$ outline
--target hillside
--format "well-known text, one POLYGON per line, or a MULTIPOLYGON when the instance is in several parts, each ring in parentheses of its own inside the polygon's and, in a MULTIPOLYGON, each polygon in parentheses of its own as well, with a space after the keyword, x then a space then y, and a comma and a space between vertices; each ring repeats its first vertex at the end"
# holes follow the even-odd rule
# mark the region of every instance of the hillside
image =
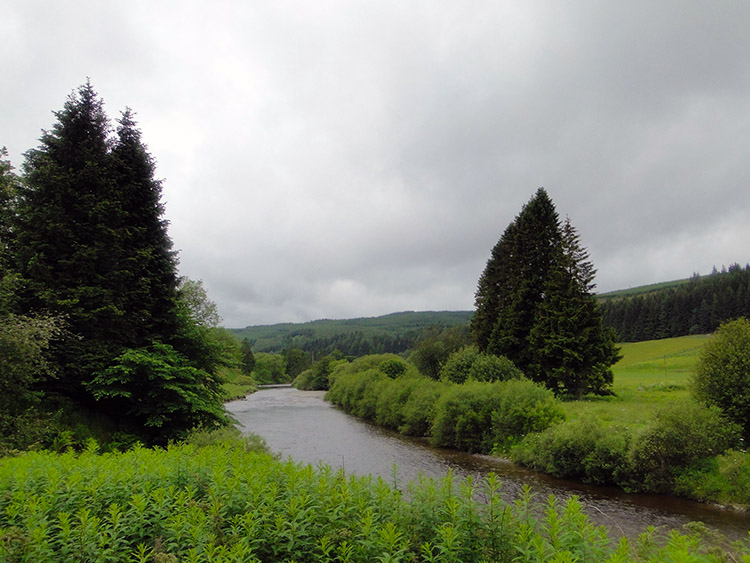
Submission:
MULTIPOLYGON (((750 316, 750 267, 734 265, 727 269, 707 275, 641 286, 599 294, 605 324, 616 329, 621 341, 634 342, 695 334, 706 334, 712 332, 725 320, 739 316, 750 316)), ((357 356, 374 353, 400 353, 409 349, 429 331, 447 328, 467 328, 474 311, 437 311, 419 312, 407 311, 375 317, 335 320, 325 319, 301 323, 286 323, 250 326, 240 329, 230 329, 238 339, 248 338, 255 352, 279 352, 291 346, 319 355, 338 350, 346 355, 357 356)))
POLYGON ((609 293, 599 296, 605 325, 613 327, 617 331, 620 341, 635 342, 683 336, 691 334, 707 334, 713 332, 725 321, 744 316, 750 316, 750 266, 733 265, 705 276, 694 275, 688 279, 609 293))
POLYGON ((356 356, 375 353, 401 353, 411 348, 419 338, 431 331, 447 328, 467 328, 473 313, 469 311, 438 311, 418 312, 408 311, 373 317, 337 320, 325 319, 301 323, 284 323, 269 325, 250 326, 240 329, 230 329, 238 339, 248 338, 255 352, 277 352, 290 347, 299 348, 317 355, 329 353, 337 349, 346 355, 356 356))

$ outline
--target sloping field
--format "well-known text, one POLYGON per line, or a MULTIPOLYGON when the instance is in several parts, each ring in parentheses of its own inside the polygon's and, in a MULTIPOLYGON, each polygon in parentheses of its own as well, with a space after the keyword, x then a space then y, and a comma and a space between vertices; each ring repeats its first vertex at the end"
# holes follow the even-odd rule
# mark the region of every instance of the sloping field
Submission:
POLYGON ((689 398, 689 381, 701 352, 710 336, 701 335, 632 343, 621 344, 622 359, 613 367, 614 378, 613 391, 615 396, 587 398, 583 400, 564 403, 566 414, 572 419, 588 415, 596 416, 605 423, 638 426, 647 422, 654 410, 667 403, 689 398))

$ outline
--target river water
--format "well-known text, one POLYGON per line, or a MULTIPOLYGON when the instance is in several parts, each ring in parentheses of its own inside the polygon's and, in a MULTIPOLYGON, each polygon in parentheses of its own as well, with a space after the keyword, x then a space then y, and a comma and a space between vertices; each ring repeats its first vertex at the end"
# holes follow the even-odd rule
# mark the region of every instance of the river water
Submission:
POLYGON ((274 387, 260 390, 244 399, 228 403, 227 407, 245 430, 263 436, 271 450, 286 458, 315 465, 322 463, 359 475, 373 474, 400 487, 421 474, 428 477, 442 477, 450 471, 458 477, 472 476, 479 477, 490 472, 498 474, 504 483, 503 490, 512 498, 525 484, 529 484, 540 500, 552 494, 563 500, 575 494, 594 523, 607 525, 614 537, 624 535, 635 537, 650 525, 666 529, 679 528, 690 521, 699 521, 717 530, 730 540, 747 538, 750 527, 750 516, 712 506, 667 496, 646 494, 626 494, 614 487, 604 487, 557 479, 521 468, 501 459, 429 447, 424 439, 407 437, 360 420, 337 409, 323 399, 324 392, 300 391, 290 387, 274 387))

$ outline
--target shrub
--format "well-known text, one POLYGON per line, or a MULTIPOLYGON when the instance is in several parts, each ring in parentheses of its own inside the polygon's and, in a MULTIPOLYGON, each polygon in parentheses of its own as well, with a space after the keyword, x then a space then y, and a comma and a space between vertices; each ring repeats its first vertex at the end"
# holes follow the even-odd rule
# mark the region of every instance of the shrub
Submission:
POLYGON ((733 450, 729 450, 722 455, 696 463, 682 471, 676 476, 674 489, 677 494, 700 501, 709 501, 729 504, 750 505, 750 456, 745 453, 733 450))
POLYGON ((492 411, 498 406, 500 399, 497 388, 485 383, 470 382, 462 385, 450 385, 440 397, 435 405, 435 414, 431 430, 431 443, 435 446, 461 449, 466 451, 487 453, 492 449, 491 434, 491 423, 492 411))
POLYGON ((726 419, 717 407, 706 407, 691 401, 684 401, 669 406, 656 413, 654 421, 646 428, 633 438, 629 454, 634 476, 633 488, 661 492, 670 492, 678 469, 684 468, 699 461, 722 453, 739 442, 740 430, 739 426, 726 419))
POLYGON ((450 355, 441 369, 440 376, 441 380, 459 384, 464 382, 468 379, 471 368, 479 356, 479 352, 476 346, 466 346, 450 355))
POLYGON ((540 384, 524 379, 496 383, 497 388, 501 390, 501 401, 498 408, 492 413, 492 439, 497 450, 505 451, 525 435, 532 432, 539 432, 564 419, 564 414, 558 400, 554 397, 553 393, 540 384))
POLYGON ((403 409, 403 423, 399 428, 399 432, 406 435, 421 436, 427 436, 433 423, 436 402, 446 387, 446 384, 422 377, 417 386, 413 389, 406 402, 403 409))
POLYGON ((498 356, 487 354, 479 354, 476 358, 469 371, 469 378, 479 381, 504 381, 512 379, 519 379, 523 378, 523 373, 515 365, 511 360, 504 356, 498 356))
POLYGON ((627 434, 619 430, 603 427, 598 420, 588 417, 562 423, 551 427, 543 433, 530 435, 512 450, 512 458, 519 463, 561 478, 575 478, 600 484, 617 483, 626 480, 629 475, 627 434))
POLYGON ((400 358, 396 357, 383 361, 379 366, 380 371, 382 372, 392 379, 395 379, 403 375, 407 369, 407 363, 400 358))
POLYGON ((475 345, 462 348, 451 355, 442 367, 440 376, 442 380, 460 384, 470 379, 472 380, 489 382, 523 378, 523 373, 508 358, 479 352, 475 345))
POLYGON ((448 387, 435 406, 435 416, 432 427, 432 443, 439 446, 456 448, 472 452, 489 452, 493 449, 503 450, 530 432, 539 432, 564 417, 559 404, 551 392, 540 385, 527 380, 513 381, 488 383, 472 381, 465 384, 448 387))
POLYGON ((405 418, 404 410, 406 404, 412 393, 420 384, 424 382, 424 378, 420 377, 415 377, 403 378, 396 380, 391 380, 386 382, 381 386, 379 395, 376 406, 376 413, 375 422, 380 425, 394 429, 398 429, 403 425, 405 418))
POLYGON ((692 381, 693 394, 699 400, 709 405, 715 405, 722 409, 727 417, 743 427, 743 433, 746 443, 750 443, 750 321, 744 317, 721 325, 714 337, 706 344, 699 359, 692 381))

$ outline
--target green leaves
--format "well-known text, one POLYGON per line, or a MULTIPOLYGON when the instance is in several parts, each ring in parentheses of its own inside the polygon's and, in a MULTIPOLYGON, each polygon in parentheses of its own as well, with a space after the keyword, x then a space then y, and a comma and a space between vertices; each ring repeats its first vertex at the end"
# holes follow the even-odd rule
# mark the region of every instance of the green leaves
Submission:
POLYGON ((745 442, 750 444, 750 321, 744 317, 723 324, 712 339, 707 342, 699 360, 692 382, 693 393, 697 399, 707 404, 719 407, 730 420, 742 426, 745 442))
MULTIPOLYGON (((30 359, 25 362, 14 361, 15 367, 28 373, 30 365, 42 372, 50 365, 59 376, 33 389, 43 395, 62 397, 80 411, 94 411, 131 431, 153 439, 157 427, 161 442, 180 435, 194 424, 214 424, 226 421, 215 375, 219 367, 239 362, 239 345, 219 328, 215 305, 208 300, 200 283, 186 280, 179 294, 175 254, 162 217, 161 182, 154 178, 155 163, 147 151, 130 110, 124 111, 114 136, 101 99, 88 81, 70 95, 51 130, 44 133, 38 148, 28 151, 22 179, 16 178, 0 152, 0 316, 13 331, 11 339, 0 333, 0 348, 24 345, 30 359), (41 328, 42 318, 65 318, 67 331, 49 339, 50 323, 41 328), (37 339, 32 346, 20 342, 33 328, 37 339), (10 246, 4 234, 13 234, 10 246)), ((0 394, 13 384, 8 372, 0 368, 0 394)), ((0 423, 0 435, 9 433, 0 423)))
POLYGON ((96 375, 86 386, 96 399, 108 404, 129 416, 145 427, 158 428, 160 434, 172 435, 180 430, 201 426, 211 427, 225 423, 227 419, 220 402, 221 392, 219 379, 192 366, 187 359, 167 344, 156 342, 146 348, 126 350, 116 359, 115 363, 96 375))
MULTIPOLYGON (((163 449, 136 448, 128 452, 100 455, 90 451, 79 454, 30 453, 0 460, 0 561, 149 561, 246 562, 275 561, 372 563, 428 561, 474 563, 485 561, 656 561, 671 560, 720 561, 697 537, 670 533, 665 542, 652 531, 637 541, 622 540, 615 546, 603 528, 592 525, 575 499, 562 502, 552 497, 540 504, 527 488, 514 502, 505 498, 497 476, 459 482, 449 476, 441 480, 424 479, 408 484, 406 495, 371 477, 345 477, 342 472, 278 461, 268 455, 245 451, 240 443, 225 442, 200 448, 182 444, 163 449)), ((750 555, 747 545, 738 547, 737 557, 750 555)))

